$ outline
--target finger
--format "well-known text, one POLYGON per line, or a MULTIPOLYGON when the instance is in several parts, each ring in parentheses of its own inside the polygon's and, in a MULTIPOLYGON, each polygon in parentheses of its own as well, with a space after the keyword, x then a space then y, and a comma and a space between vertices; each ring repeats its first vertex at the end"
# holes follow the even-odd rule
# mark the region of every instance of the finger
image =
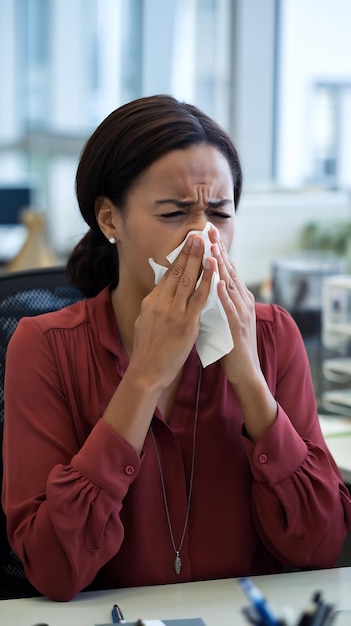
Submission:
POLYGON ((191 238, 191 244, 186 263, 183 272, 178 281, 177 292, 181 293, 184 292, 189 295, 195 290, 199 277, 203 269, 204 242, 202 236, 194 235, 191 238))
POLYGON ((232 315, 238 316, 238 309, 235 303, 234 298, 230 297, 225 280, 221 279, 217 285, 217 293, 229 320, 232 315))
POLYGON ((218 268, 220 279, 223 279, 226 283, 228 287, 232 286, 232 283, 234 283, 237 276, 235 269, 231 262, 225 257, 219 243, 216 243, 211 246, 211 251, 213 255, 217 260, 218 268))
POLYGON ((213 273, 217 271, 217 263, 216 258, 210 257, 206 259, 205 264, 200 282, 198 286, 192 295, 190 301, 191 306, 197 306, 200 314, 207 301, 210 292, 212 280, 213 273))
POLYGON ((169 266, 166 270, 163 276, 156 285, 153 290, 154 295, 161 292, 165 293, 166 289, 166 285, 168 284, 168 292, 173 292, 174 294, 179 279, 183 272, 187 262, 188 257, 190 252, 192 241, 190 237, 186 240, 182 249, 174 261, 169 266))
POLYGON ((204 247, 203 238, 198 235, 191 235, 184 244, 183 248, 174 262, 166 273, 165 278, 165 293, 170 293, 174 294, 179 291, 179 295, 183 294, 187 299, 195 289, 199 276, 202 270, 203 249, 204 247))
POLYGON ((212 245, 211 250, 217 260, 218 264, 220 278, 224 280, 229 291, 233 291, 235 289, 242 295, 246 294, 247 288, 242 280, 229 256, 226 248, 220 238, 217 236, 216 243, 212 245))
POLYGON ((180 279, 178 285, 173 301, 172 307, 175 312, 184 314, 188 313, 193 319, 199 318, 201 312, 207 301, 211 287, 212 275, 217 269, 217 261, 212 257, 207 258, 204 266, 202 266, 203 250, 203 241, 200 236, 196 242, 196 235, 189 253, 188 262, 180 279), (199 269, 198 262, 195 263, 196 273, 194 273, 192 264, 194 260, 198 260, 199 250, 201 250, 201 264, 199 269))
POLYGON ((209 239, 211 243, 216 243, 219 239, 220 237, 219 232, 212 224, 208 232, 209 239))

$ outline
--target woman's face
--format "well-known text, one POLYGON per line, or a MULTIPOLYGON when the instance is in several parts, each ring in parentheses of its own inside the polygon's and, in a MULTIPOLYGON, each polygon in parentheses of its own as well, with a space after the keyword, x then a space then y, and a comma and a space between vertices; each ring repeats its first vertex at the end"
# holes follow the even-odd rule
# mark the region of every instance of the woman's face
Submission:
POLYGON ((128 194, 123 215, 117 210, 113 220, 118 232, 118 244, 120 285, 127 284, 143 297, 154 287, 154 274, 148 262, 149 256, 159 264, 169 266, 166 255, 180 244, 191 230, 203 230, 208 221, 216 226, 227 249, 231 246, 235 225, 235 215, 233 181, 230 168, 226 159, 218 149, 205 143, 185 149, 172 151, 159 159, 148 168, 128 194))

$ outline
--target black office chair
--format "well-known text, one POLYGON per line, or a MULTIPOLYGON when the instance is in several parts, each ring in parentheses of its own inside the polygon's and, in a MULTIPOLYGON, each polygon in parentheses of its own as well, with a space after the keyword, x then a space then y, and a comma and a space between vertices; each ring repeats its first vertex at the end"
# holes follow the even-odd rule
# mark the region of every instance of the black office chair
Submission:
MULTIPOLYGON (((58 310, 83 298, 81 292, 69 284, 64 267, 54 267, 0 274, 0 447, 0 495, 3 475, 2 450, 4 407, 4 376, 7 345, 20 319, 25 316, 32 316, 51 311, 58 310)), ((30 584, 25 576, 23 566, 8 544, 6 528, 6 519, 0 503, 0 599, 27 597, 39 594, 30 584)))

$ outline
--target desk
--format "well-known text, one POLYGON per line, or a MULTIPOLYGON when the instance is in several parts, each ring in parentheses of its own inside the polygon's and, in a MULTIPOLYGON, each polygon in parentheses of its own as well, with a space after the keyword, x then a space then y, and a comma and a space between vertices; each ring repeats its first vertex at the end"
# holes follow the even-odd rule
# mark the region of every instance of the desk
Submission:
MULTIPOLYGON (((56 603, 45 598, 37 598, 0 601, 0 623, 6 626, 32 626, 40 622, 46 623, 50 626, 88 626, 111 621, 110 611, 114 603, 118 603, 122 609, 127 620, 162 618, 202 617, 207 626, 242 626, 246 625, 240 609, 247 603, 236 579, 221 580, 179 584, 81 593, 70 603, 56 603)), ((289 606, 299 611, 304 608, 313 593, 317 590, 323 591, 326 601, 336 603, 339 609, 351 609, 351 567, 255 577, 251 578, 266 595, 273 606, 279 612, 285 607, 289 606)))

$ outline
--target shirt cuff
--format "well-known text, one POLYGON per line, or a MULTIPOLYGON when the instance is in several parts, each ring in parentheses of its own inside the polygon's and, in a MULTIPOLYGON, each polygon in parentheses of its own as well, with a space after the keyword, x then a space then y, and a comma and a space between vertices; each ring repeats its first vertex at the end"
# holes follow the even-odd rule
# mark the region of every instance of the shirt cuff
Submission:
POLYGON ((308 449, 306 444, 302 438, 297 432, 283 409, 278 404, 278 411, 276 420, 260 438, 256 443, 251 442, 247 437, 243 436, 243 442, 254 478, 258 481, 267 481, 271 487, 279 482, 288 478, 303 464, 308 453, 308 449))
POLYGON ((79 452, 72 458, 71 465, 90 480, 103 489, 110 493, 115 497, 123 498, 127 492, 131 483, 134 481, 139 472, 141 464, 141 460, 135 449, 116 431, 106 422, 101 418, 94 427, 79 452))

